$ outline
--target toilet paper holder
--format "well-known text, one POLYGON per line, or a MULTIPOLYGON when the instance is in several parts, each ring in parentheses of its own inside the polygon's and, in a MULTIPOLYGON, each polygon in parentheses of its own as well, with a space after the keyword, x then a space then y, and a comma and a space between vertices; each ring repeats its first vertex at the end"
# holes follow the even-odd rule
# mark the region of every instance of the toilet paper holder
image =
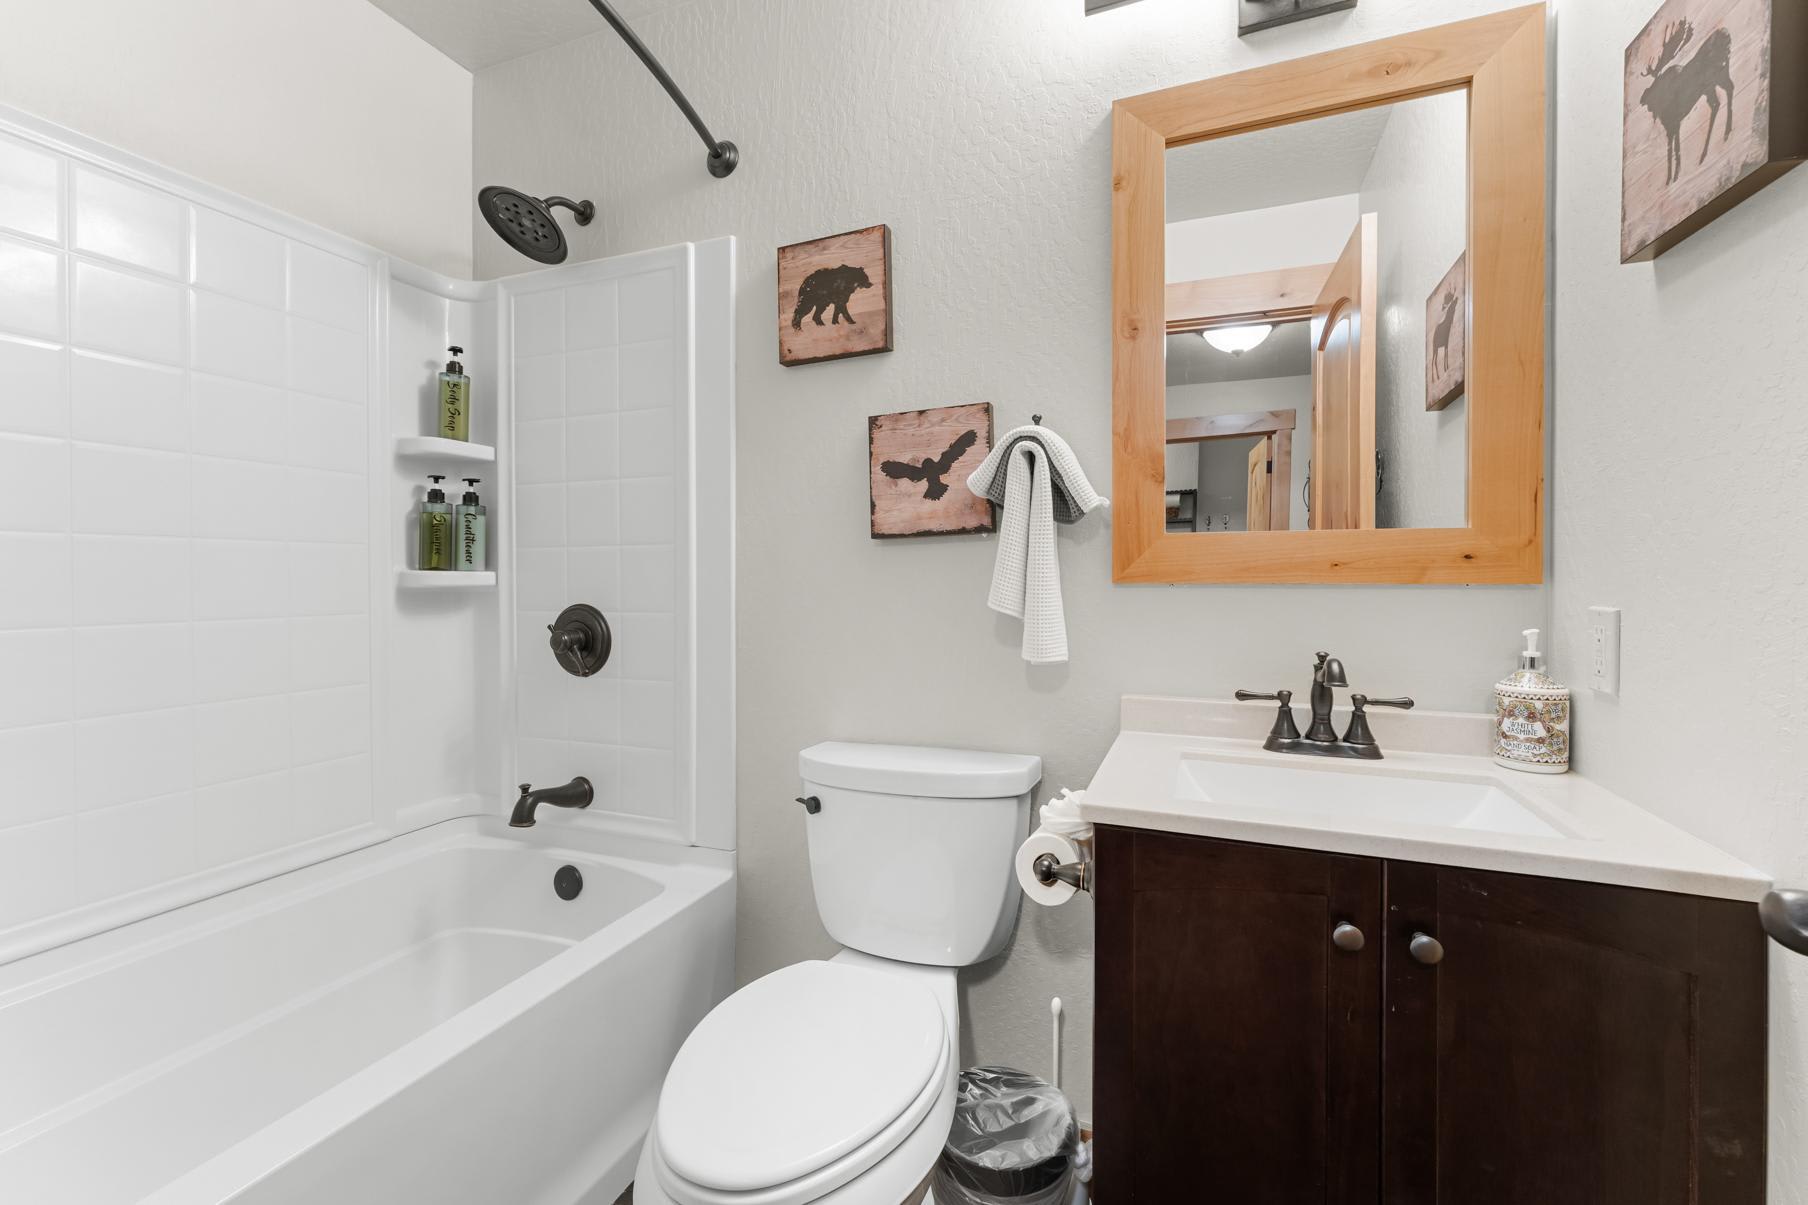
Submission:
POLYGON ((1037 881, 1046 886, 1059 882, 1073 887, 1077 890, 1090 893, 1091 872, 1089 862, 1085 860, 1062 864, 1053 853, 1043 853, 1033 861, 1032 869, 1037 881))

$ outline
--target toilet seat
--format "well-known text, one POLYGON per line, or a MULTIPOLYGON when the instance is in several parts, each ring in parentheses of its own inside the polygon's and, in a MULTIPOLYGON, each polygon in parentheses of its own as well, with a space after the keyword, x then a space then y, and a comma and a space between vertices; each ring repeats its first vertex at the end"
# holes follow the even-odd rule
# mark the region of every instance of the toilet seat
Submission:
MULTIPOLYGON (((846 963, 806 962, 773 973, 733 994, 694 1030, 671 1067, 648 1141, 650 1162, 666 1195, 683 1205, 794 1205, 817 1200, 876 1167, 910 1138, 950 1099, 955 1055, 948 1020, 935 995, 919 981, 846 963)), ((918 1174, 934 1162, 931 1152, 918 1174)))

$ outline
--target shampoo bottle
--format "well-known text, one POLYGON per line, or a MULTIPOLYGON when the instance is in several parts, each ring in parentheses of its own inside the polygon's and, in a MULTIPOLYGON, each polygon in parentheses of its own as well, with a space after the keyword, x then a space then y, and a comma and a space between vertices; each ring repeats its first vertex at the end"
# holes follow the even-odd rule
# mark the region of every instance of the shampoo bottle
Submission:
POLYGON ((480 572, 485 570, 487 559, 487 540, 486 536, 487 512, 474 489, 481 479, 464 478, 467 488, 455 512, 456 546, 454 551, 456 571, 480 572))
POLYGON ((419 524, 419 568, 423 570, 450 570, 454 567, 453 510, 439 484, 445 480, 444 475, 432 475, 429 479, 433 482, 420 509, 419 524))
POLYGON ((1537 648, 1539 629, 1525 629, 1526 646, 1516 671, 1495 685, 1497 717, 1493 759, 1501 765, 1518 770, 1537 773, 1563 773, 1569 769, 1571 748, 1570 740, 1571 696, 1569 689, 1552 679, 1542 668, 1542 655, 1537 648))
POLYGON ((438 377, 439 395, 439 418, 437 434, 445 438, 463 441, 469 441, 469 416, 470 398, 469 379, 457 357, 463 354, 463 348, 453 346, 448 349, 453 357, 438 377))

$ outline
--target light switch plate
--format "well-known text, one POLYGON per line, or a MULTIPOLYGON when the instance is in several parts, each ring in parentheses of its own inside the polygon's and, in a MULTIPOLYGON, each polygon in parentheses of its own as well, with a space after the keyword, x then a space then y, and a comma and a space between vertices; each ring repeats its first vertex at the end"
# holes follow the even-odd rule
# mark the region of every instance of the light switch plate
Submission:
POLYGON ((1589 623, 1590 687, 1597 692, 1612 696, 1619 695, 1620 672, 1621 612, 1617 608, 1602 606, 1589 607, 1589 623))

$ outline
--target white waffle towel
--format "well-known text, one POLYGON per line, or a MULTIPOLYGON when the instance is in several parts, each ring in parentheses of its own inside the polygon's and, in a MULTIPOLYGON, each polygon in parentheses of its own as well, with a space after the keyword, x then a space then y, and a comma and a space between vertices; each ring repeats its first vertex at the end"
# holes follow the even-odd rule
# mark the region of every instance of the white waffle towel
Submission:
POLYGON ((1059 473, 1083 514, 1105 502, 1089 484, 1070 448, 1060 437, 1038 426, 1011 431, 968 479, 969 490, 984 498, 996 474, 998 456, 1008 457, 997 555, 987 603, 991 609, 1023 620, 1022 657, 1031 664, 1064 663, 1069 657, 1055 538, 1053 474, 1059 473))

